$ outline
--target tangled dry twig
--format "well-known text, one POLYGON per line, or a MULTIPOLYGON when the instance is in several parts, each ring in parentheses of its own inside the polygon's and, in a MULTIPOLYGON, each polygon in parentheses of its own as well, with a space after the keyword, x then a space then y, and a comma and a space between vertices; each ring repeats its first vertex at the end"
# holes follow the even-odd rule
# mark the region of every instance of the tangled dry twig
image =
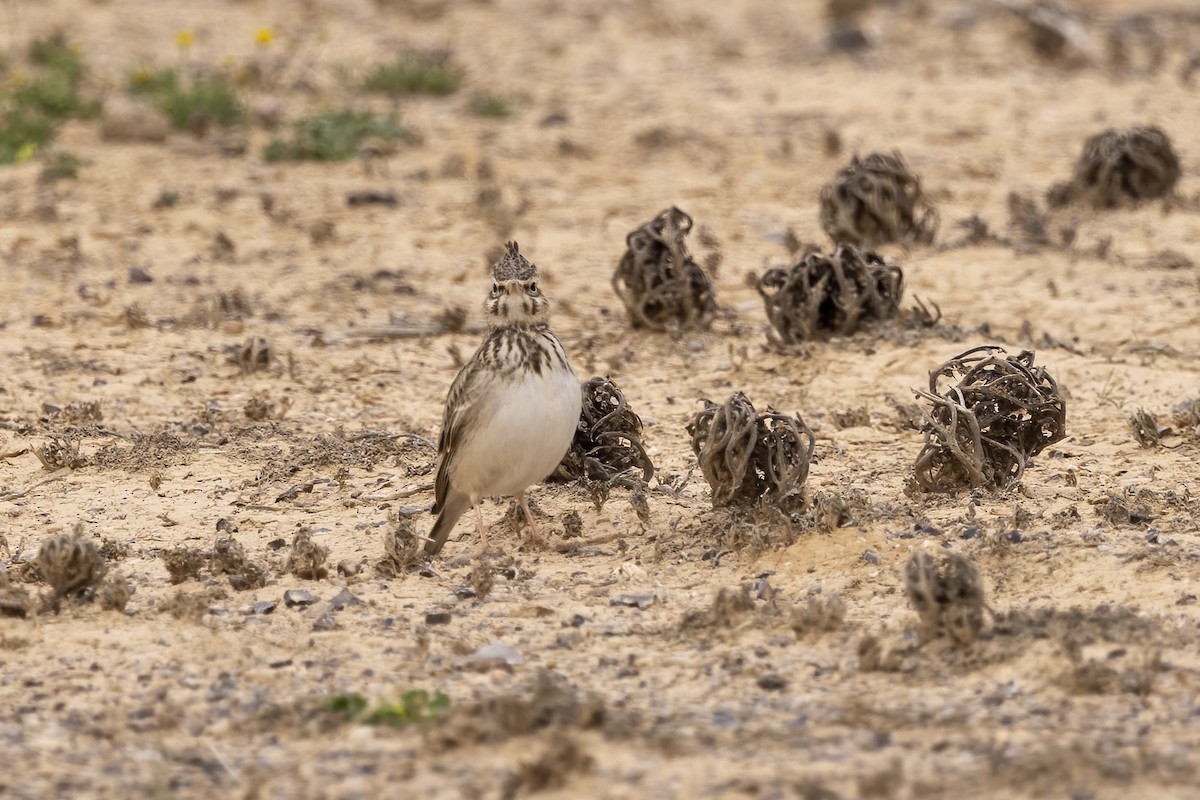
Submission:
POLYGON ((854 156, 850 163, 839 171, 831 182, 824 185, 820 192, 820 215, 822 227, 835 244, 847 243, 867 247, 890 243, 931 243, 936 233, 939 218, 936 210, 924 195, 919 177, 910 171, 902 155, 897 151, 890 154, 874 153, 862 158, 854 156))
POLYGON ((770 409, 759 415, 743 392, 736 392, 721 405, 705 400, 705 406, 687 427, 702 471, 711 488, 714 506, 779 505, 804 488, 815 443, 814 435, 799 416, 790 417, 770 409))
POLYGON ((764 302, 768 318, 782 345, 792 345, 810 340, 854 333, 863 322, 887 319, 898 313, 904 285, 903 271, 872 250, 860 250, 850 245, 838 245, 828 258, 819 252, 808 252, 792 267, 769 269, 759 280, 756 287, 764 302))
POLYGON ((612 279, 614 290, 624 303, 633 327, 664 331, 685 328, 708 329, 716 312, 715 290, 708 276, 690 255, 684 242, 693 225, 692 218, 675 206, 660 213, 654 220, 627 234, 627 248, 612 279))
POLYGON ((914 465, 916 482, 924 491, 943 492, 983 486, 1006 487, 1020 480, 1030 458, 1065 436, 1065 401, 1055 380, 1044 369, 1033 364, 1034 354, 1026 350, 1016 356, 1006 356, 1003 348, 983 345, 957 355, 930 373, 930 391, 913 390, 916 395, 932 404, 932 410, 923 409, 925 444, 914 465), (943 382, 957 381, 946 389, 943 382))
POLYGON ((640 470, 643 481, 648 482, 654 475, 654 466, 641 441, 642 423, 640 418, 629 406, 623 394, 614 382, 607 378, 595 377, 583 384, 583 402, 581 416, 572 445, 552 477, 557 480, 569 481, 581 479, 609 482, 632 470, 640 470))

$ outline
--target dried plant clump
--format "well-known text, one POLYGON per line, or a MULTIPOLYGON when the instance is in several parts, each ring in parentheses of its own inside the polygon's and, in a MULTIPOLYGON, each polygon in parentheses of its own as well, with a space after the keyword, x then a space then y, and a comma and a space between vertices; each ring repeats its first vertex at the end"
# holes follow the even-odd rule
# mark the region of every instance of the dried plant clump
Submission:
POLYGON ((648 482, 654 474, 654 466, 641 441, 642 423, 640 418, 629 406, 621 390, 608 378, 595 377, 583 384, 583 402, 580 421, 572 445, 552 477, 564 481, 583 479, 610 482, 633 470, 641 471, 642 480, 648 482))
POLYGON ((654 220, 627 234, 627 248, 612 279, 614 290, 625 304, 633 327, 664 331, 687 328, 708 329, 716 312, 715 289, 708 276, 689 253, 684 242, 693 225, 692 218, 675 206, 660 213, 654 220))
POLYGON ((384 556, 375 566, 381 576, 394 578, 407 574, 411 567, 426 561, 421 545, 421 540, 414 531, 411 521, 404 517, 399 517, 395 525, 386 532, 384 538, 384 556))
POLYGON ((491 564, 480 561, 472 570, 468 577, 468 582, 478 601, 483 601, 491 591, 494 585, 495 569, 491 564))
POLYGON ((162 558, 167 569, 172 584, 178 584, 190 579, 198 578, 208 560, 208 554, 198 549, 187 547, 177 547, 162 553, 162 558))
POLYGON ((98 585, 105 575, 107 568, 96 546, 81 536, 78 528, 72 534, 60 534, 43 541, 36 558, 36 566, 43 579, 54 591, 56 598, 78 596, 98 585))
POLYGON ((46 470, 54 471, 65 468, 73 470, 81 468, 88 465, 88 460, 80 454, 80 444, 79 439, 54 436, 44 444, 35 448, 33 452, 46 470))
POLYGON ((26 618, 32 616, 35 612, 35 605, 32 597, 27 589, 12 584, 7 568, 0 563, 0 617, 26 618))
POLYGON ((208 558, 210 566, 214 572, 228 574, 237 572, 243 568, 247 560, 245 549, 241 543, 231 537, 220 537, 214 543, 213 548, 208 558))
POLYGON ((1060 204, 1065 200, 1078 200, 1098 209, 1111 209, 1168 196, 1173 190, 1181 174, 1180 162, 1166 133, 1157 127, 1136 126, 1124 131, 1110 129, 1088 138, 1076 164, 1072 181, 1068 188, 1059 187, 1053 190, 1060 204))
POLYGON ((235 359, 242 373, 247 374, 252 373, 269 368, 274 358, 273 350, 268 340, 261 336, 252 336, 243 343, 238 351, 235 359))
POLYGON ((805 523, 807 527, 820 532, 829 533, 839 528, 856 524, 870 511, 870 503, 867 493, 861 489, 852 489, 845 492, 828 491, 816 493, 805 514, 805 523))
POLYGON ((106 578, 97 591, 97 600, 103 609, 123 612, 132 594, 129 583, 121 575, 114 573, 106 578))
POLYGON ((1184 435, 1200 436, 1200 399, 1193 399, 1176 405, 1172 411, 1172 422, 1184 435))
POLYGON ((713 506, 779 505, 803 490, 815 444, 813 433, 799 416, 789 417, 770 408, 763 414, 758 413, 743 392, 736 392, 721 405, 705 400, 705 406, 687 427, 702 472, 711 487, 713 506))
POLYGON ((978 637, 983 625, 984 597, 982 580, 978 569, 966 556, 951 552, 938 561, 928 552, 914 551, 905 565, 905 588, 910 603, 920 617, 922 629, 922 639, 928 640, 944 634, 958 645, 969 645, 978 637))
POLYGON ((899 312, 904 283, 902 270, 871 250, 861 250, 849 245, 838 245, 828 258, 819 252, 807 253, 791 267, 769 269, 758 281, 756 287, 765 305, 768 318, 780 343, 786 346, 813 340, 853 334, 864 323, 891 318, 899 312))
POLYGON ((158 604, 158 610, 163 613, 168 613, 175 618, 181 620, 199 620, 213 604, 222 600, 227 596, 226 591, 219 587, 212 586, 193 592, 179 590, 171 597, 158 604))
POLYGON ((819 198, 821 226, 836 245, 844 243, 867 247, 891 243, 932 243, 940 220, 936 210, 924 195, 919 177, 910 171, 902 155, 897 151, 890 154, 874 153, 862 158, 854 155, 850 164, 840 169, 833 180, 822 187, 819 198))
POLYGON ((282 420, 292 405, 292 399, 285 396, 277 403, 264 397, 253 397, 249 399, 243 408, 243 413, 250 421, 282 420))
POLYGON ((100 422, 104 418, 100 403, 96 401, 72 401, 62 408, 45 404, 43 408, 52 423, 73 426, 84 425, 91 422, 100 422))
POLYGON ((286 562, 285 571, 303 579, 318 580, 328 577, 328 569, 325 565, 328 558, 328 549, 314 541, 309 530, 305 529, 296 533, 291 546, 291 551, 286 562))
POLYGON ((1164 430, 1159 426, 1156 416, 1142 408, 1138 408, 1128 420, 1135 439, 1142 448, 1153 449, 1162 445, 1161 436, 1164 430))
POLYGON ((811 633, 829 632, 839 629, 844 623, 848 606, 837 592, 826 595, 816 595, 809 597, 806 603, 793 606, 791 617, 791 626, 799 637, 811 633))
POLYGON ((94 465, 109 468, 118 468, 129 471, 176 466, 186 463, 190 454, 195 451, 197 444, 196 440, 182 438, 172 431, 163 430, 155 433, 145 434, 136 432, 130 435, 128 447, 113 445, 104 445, 97 450, 91 460, 94 465))
POLYGON ((232 537, 222 536, 215 541, 210 551, 187 547, 179 547, 163 552, 162 556, 172 584, 178 584, 190 579, 199 579, 204 570, 209 570, 212 574, 227 576, 231 587, 238 591, 259 588, 266 584, 267 574, 263 566, 248 557, 243 545, 232 537))
POLYGON ((593 729, 604 724, 606 717, 605 702, 598 696, 578 688, 558 673, 540 669, 533 679, 513 688, 511 693, 492 694, 476 702, 456 703, 438 725, 429 727, 424 738, 425 747, 435 753, 443 753, 477 744, 510 742, 515 738, 547 730, 559 737, 574 729, 593 729))
POLYGON ((589 754, 570 736, 552 736, 538 757, 531 761, 523 761, 504 783, 503 792, 506 796, 524 796, 547 790, 561 790, 569 784, 574 773, 588 774, 594 767, 595 759, 589 754))
POLYGON ((1065 436, 1065 401, 1056 382, 1043 367, 1034 366, 1034 354, 1026 350, 1016 356, 1007 356, 1003 348, 983 345, 964 352, 931 372, 929 392, 914 390, 915 395, 933 405, 931 410, 923 409, 925 444, 915 463, 915 477, 920 489, 931 492, 948 492, 986 486, 1005 489, 1021 479, 1029 459, 1065 436))
POLYGON ((262 566, 248 558, 244 546, 234 538, 225 536, 217 539, 209 556, 209 566, 214 573, 228 576, 230 586, 238 591, 260 588, 266 584, 266 572, 262 566))
POLYGON ((746 615, 755 610, 755 604, 751 594, 751 584, 745 583, 735 590, 722 587, 714 596, 711 604, 707 609, 690 611, 685 614, 680 624, 682 629, 705 628, 732 628, 742 620, 746 615))

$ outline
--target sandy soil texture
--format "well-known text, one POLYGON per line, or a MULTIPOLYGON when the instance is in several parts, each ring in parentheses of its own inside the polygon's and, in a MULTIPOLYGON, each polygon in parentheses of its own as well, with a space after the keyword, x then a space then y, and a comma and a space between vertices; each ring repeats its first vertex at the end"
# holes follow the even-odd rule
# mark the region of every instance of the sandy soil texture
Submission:
POLYGON ((40 181, 43 158, 0 168, 0 556, 7 567, 0 607, 0 797, 428 797, 1183 798, 1200 796, 1200 486, 1200 275, 1200 73, 1200 19, 1189 1, 1094 0, 1082 6, 1058 55, 1038 55, 1030 26, 1005 3, 923 0, 869 3, 835 36, 825 3, 779 0, 603 2, 596 0, 215 0, 206 4, 131 0, 13 0, 0 6, 9 77, 31 41, 60 30, 87 59, 86 87, 112 109, 137 64, 264 64, 265 77, 245 89, 250 125, 141 143, 103 138, 101 119, 68 121, 54 146, 84 160, 77 180, 40 181), (479 342, 490 260, 508 238, 541 267, 557 330, 581 378, 611 376, 640 417, 657 474, 645 492, 557 483, 531 490, 543 536, 521 529, 507 499, 483 507, 500 553, 479 560, 470 516, 432 563, 413 563, 399 529, 428 530, 434 453, 447 387, 479 342), (941 218, 933 243, 879 248, 906 276, 903 318, 787 351, 773 345, 754 278, 810 243, 828 249, 817 194, 853 155, 901 150, 941 218), (982 343, 1035 351, 1066 397, 1067 435, 1035 458, 1017 487, 945 494, 912 491, 913 464, 923 443, 913 392, 941 362, 982 343), (805 420, 817 436, 803 506, 791 516, 715 510, 685 429, 706 398, 721 402, 733 392, 805 420), (718 311, 709 331, 633 331, 610 282, 630 231, 674 204, 696 220, 688 245, 714 278, 718 311), (1046 207, 1045 191, 1070 175, 1085 140, 1102 129, 1157 124, 1172 138, 1183 173, 1170 199, 1110 210, 1046 207), (419 140, 335 163, 266 163, 267 123, 340 107, 397 112, 419 140), (930 633, 908 602, 904 568, 913 552, 966 555, 983 580, 982 630, 969 642, 930 633), (355 89, 366 70, 408 48, 444 48, 466 71, 457 93, 388 100, 355 89), (45 541, 76 530, 99 550, 107 573, 92 601, 60 600, 32 565, 45 541), (505 98, 514 113, 502 119, 473 112, 481 95, 505 98), (943 316, 924 327, 907 311, 917 297, 943 316), (349 193, 393 191, 394 203, 348 204, 349 193), (383 326, 425 329, 429 335, 386 339, 383 326), (466 328, 442 331, 465 308, 466 328))

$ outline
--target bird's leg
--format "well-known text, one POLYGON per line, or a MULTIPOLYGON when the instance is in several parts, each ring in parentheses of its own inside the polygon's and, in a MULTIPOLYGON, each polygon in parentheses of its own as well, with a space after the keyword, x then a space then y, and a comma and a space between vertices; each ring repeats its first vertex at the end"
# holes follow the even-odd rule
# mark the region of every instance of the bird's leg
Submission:
POLYGON ((524 492, 519 492, 517 496, 518 501, 528 521, 532 535, 536 540, 539 536, 539 531, 538 526, 528 506, 524 492))
POLYGON ((481 556, 487 552, 489 544, 488 532, 483 520, 481 505, 481 501, 474 504, 480 536, 480 547, 479 554, 481 556))

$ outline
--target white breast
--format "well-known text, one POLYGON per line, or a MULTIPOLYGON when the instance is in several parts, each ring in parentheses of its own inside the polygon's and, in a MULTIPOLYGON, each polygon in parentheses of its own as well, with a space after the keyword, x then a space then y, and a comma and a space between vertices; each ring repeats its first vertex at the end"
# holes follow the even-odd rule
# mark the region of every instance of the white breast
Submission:
POLYGON ((474 498, 513 495, 546 478, 559 464, 569 448, 580 420, 582 398, 580 385, 573 371, 555 363, 538 374, 530 372, 518 373, 498 383, 490 418, 482 421, 462 447, 454 480, 455 485, 474 498))

